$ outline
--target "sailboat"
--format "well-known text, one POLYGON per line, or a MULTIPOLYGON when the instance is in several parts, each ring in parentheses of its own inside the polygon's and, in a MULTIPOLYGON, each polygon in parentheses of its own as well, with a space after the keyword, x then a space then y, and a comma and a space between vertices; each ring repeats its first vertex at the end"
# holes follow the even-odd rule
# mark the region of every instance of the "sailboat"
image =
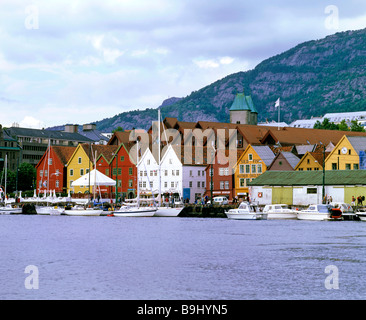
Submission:
MULTIPOLYGON (((35 208, 37 214, 42 215, 60 215, 64 213, 66 209, 56 206, 52 206, 51 207, 50 202, 52 202, 51 195, 50 198, 46 198, 46 205, 44 206, 36 205, 35 208)), ((49 191, 49 187, 50 167, 50 154, 51 150, 50 139, 47 151, 47 189, 49 192, 50 195, 52 193, 49 191)))
MULTIPOLYGON (((154 207, 140 207, 140 196, 139 179, 139 175, 137 171, 137 206, 135 207, 126 205, 121 207, 119 210, 113 211, 113 216, 118 217, 153 217, 157 209, 154 207)), ((137 142, 137 156, 136 167, 137 167, 139 160, 139 148, 138 139, 137 142)))
POLYGON ((158 197, 159 201, 159 205, 154 215, 154 216, 159 217, 177 217, 183 209, 183 207, 177 207, 161 206, 161 158, 160 154, 161 150, 160 141, 160 108, 158 111, 158 155, 159 167, 158 171, 159 179, 159 193, 158 197))
POLYGON ((7 153, 5 156, 5 187, 3 192, 0 192, 0 200, 4 197, 4 201, 3 205, 5 206, 0 206, 0 214, 21 214, 22 212, 22 208, 20 207, 14 206, 14 208, 11 204, 7 204, 6 196, 7 186, 7 153), (1 194, 2 193, 4 193, 4 196, 1 194))

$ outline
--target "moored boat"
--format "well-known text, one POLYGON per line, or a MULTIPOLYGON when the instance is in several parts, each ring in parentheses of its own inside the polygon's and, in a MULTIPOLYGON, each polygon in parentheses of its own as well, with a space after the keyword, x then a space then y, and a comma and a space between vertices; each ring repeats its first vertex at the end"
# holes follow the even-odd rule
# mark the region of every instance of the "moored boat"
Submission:
POLYGON ((321 204, 311 204, 307 209, 299 211, 297 214, 297 219, 302 220, 315 220, 320 221, 325 220, 329 220, 331 219, 330 212, 331 207, 329 205, 321 204))
POLYGON ((118 210, 113 211, 113 216, 118 217, 150 217, 154 216, 154 215, 157 210, 155 207, 135 207, 123 206, 118 210))
POLYGON ((260 211, 258 207, 248 203, 244 202, 242 202, 237 209, 231 209, 225 212, 225 215, 226 213, 228 219, 243 220, 266 220, 267 218, 267 213, 261 212, 260 211))
POLYGON ((366 208, 359 208, 356 210, 356 214, 361 221, 366 221, 366 208))
POLYGON ((157 207, 157 209, 155 213, 154 212, 154 216, 159 217, 177 217, 183 209, 183 207, 178 207, 174 208, 170 207, 166 207, 162 206, 164 207, 157 207))
POLYGON ((263 210, 263 213, 267 213, 267 218, 270 219, 296 219, 297 217, 297 211, 288 208, 288 205, 284 204, 273 204, 271 205, 266 205, 263 210))
POLYGON ((21 207, 13 206, 9 204, 8 205, 2 206, 0 206, 0 214, 20 214, 22 213, 22 209, 21 207))
POLYGON ((69 216, 99 216, 102 214, 103 210, 99 209, 89 208, 85 208, 82 206, 76 206, 69 210, 65 210, 65 214, 69 216))
POLYGON ((57 206, 36 206, 36 210, 37 214, 42 215, 61 215, 65 213, 65 209, 57 206))

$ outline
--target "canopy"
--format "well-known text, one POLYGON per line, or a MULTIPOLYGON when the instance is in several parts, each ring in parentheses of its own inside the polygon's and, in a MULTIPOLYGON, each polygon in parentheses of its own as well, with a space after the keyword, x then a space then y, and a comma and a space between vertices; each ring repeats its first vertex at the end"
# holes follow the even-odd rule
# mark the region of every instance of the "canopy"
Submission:
POLYGON ((91 172, 84 175, 70 184, 72 187, 79 186, 89 186, 89 180, 90 182, 90 186, 114 186, 116 185, 116 181, 112 179, 98 171, 98 170, 95 169, 91 171, 91 172))

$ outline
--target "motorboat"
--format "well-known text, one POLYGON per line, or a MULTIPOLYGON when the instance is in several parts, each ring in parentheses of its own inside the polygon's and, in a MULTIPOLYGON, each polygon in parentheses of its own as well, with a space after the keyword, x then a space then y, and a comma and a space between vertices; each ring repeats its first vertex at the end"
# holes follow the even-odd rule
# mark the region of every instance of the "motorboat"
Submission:
POLYGON ((268 215, 267 213, 261 212, 257 206, 244 202, 242 202, 239 206, 239 207, 235 209, 231 209, 225 212, 226 216, 227 215, 228 219, 245 220, 266 220, 268 215))
POLYGON ((113 211, 113 216, 118 217, 153 217, 157 210, 157 208, 153 207, 140 207, 122 206, 120 209, 113 211))
POLYGON ((61 207, 55 206, 36 206, 36 210, 37 214, 42 215, 61 215, 65 213, 65 209, 61 207))
POLYGON ((366 208, 364 207, 360 208, 358 208, 355 213, 361 221, 366 221, 366 208))
POLYGON ((342 214, 343 220, 359 220, 359 218, 357 214, 355 212, 353 208, 350 204, 342 202, 332 202, 329 204, 336 208, 338 208, 341 210, 342 214))
POLYGON ((185 207, 176 207, 160 206, 162 207, 157 207, 157 209, 155 213, 154 214, 155 217, 177 217, 183 209, 185 207))
POLYGON ((324 204, 311 204, 307 209, 299 211, 297 214, 297 219, 302 220, 315 220, 319 221, 324 220, 330 220, 331 218, 331 212, 332 206, 324 204))
POLYGON ((263 213, 267 213, 268 215, 268 219, 297 219, 297 213, 298 211, 290 209, 289 209, 288 205, 284 204, 272 204, 270 205, 266 205, 263 210, 263 213))
POLYGON ((0 207, 0 214, 21 214, 22 212, 22 208, 20 207, 13 207, 12 205, 8 204, 9 205, 1 206, 0 207))
POLYGON ((77 205, 75 206, 69 210, 65 210, 65 212, 64 213, 69 216, 100 216, 103 212, 103 210, 99 209, 90 208, 86 208, 83 206, 77 205))

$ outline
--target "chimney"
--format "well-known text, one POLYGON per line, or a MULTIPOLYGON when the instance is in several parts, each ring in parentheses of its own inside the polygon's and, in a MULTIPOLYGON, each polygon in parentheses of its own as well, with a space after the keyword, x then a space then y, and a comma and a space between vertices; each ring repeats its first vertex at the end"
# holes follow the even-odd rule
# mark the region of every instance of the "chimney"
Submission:
POLYGON ((66 126, 65 124, 65 128, 64 131, 70 133, 77 133, 78 131, 78 125, 76 124, 67 124, 66 126))

